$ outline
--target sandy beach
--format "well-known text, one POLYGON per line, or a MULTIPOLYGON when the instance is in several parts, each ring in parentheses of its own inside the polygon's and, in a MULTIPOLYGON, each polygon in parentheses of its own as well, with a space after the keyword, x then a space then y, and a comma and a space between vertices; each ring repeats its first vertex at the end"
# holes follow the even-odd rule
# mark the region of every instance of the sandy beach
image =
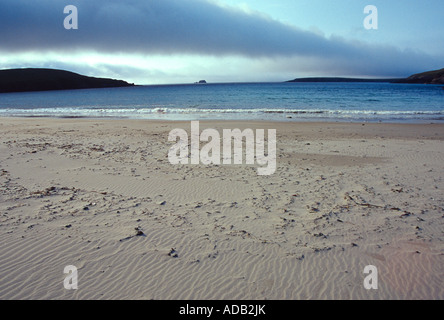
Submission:
POLYGON ((29 118, 0 118, 0 299, 259 299, 444 299, 444 124, 325 123, 214 121, 201 122, 201 128, 277 129, 276 172, 268 176, 258 176, 255 165, 173 165, 168 160, 168 150, 174 144, 168 141, 168 133, 175 128, 190 129, 190 122, 166 122, 162 121, 29 118), (74 265, 78 271, 78 288, 69 290, 64 288, 64 267, 74 265), (378 289, 366 289, 364 267, 374 265, 378 272, 378 289))

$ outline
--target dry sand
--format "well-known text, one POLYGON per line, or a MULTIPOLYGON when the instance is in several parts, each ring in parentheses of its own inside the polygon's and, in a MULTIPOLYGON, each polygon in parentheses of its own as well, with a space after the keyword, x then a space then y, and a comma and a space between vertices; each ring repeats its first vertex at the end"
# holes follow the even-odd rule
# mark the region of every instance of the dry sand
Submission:
POLYGON ((444 299, 444 125, 236 122, 201 122, 201 128, 273 128, 277 130, 277 171, 271 176, 257 176, 256 165, 172 165, 168 160, 168 132, 174 128, 190 129, 190 122, 79 119, 1 118, 0 126, 0 299, 332 299, 444 299), (367 290, 363 286, 365 265, 374 265, 378 271, 378 289, 367 290), (63 285, 67 264, 78 267, 78 290, 66 290, 63 285))

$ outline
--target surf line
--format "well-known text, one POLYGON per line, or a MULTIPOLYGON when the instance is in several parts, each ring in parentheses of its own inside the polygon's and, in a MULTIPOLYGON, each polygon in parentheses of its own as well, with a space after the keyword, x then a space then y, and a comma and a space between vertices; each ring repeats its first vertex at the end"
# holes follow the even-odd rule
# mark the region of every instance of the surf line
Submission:
POLYGON ((168 136, 168 141, 172 141, 176 142, 169 150, 168 155, 168 159, 171 164, 203 164, 207 165, 212 164, 218 165, 222 164, 243 164, 243 141, 245 137, 245 164, 254 164, 256 162, 259 166, 257 169, 257 175, 270 175, 274 173, 276 169, 276 129, 268 129, 267 152, 265 152, 265 129, 256 129, 256 137, 253 130, 249 128, 243 130, 237 129, 223 129, 222 137, 217 129, 208 128, 200 132, 199 121, 191 121, 190 146, 189 141, 188 134, 184 129, 178 128, 171 130, 168 136), (207 142, 207 143, 200 148, 200 142, 207 142), (221 148, 223 153, 223 158, 221 162, 221 148))

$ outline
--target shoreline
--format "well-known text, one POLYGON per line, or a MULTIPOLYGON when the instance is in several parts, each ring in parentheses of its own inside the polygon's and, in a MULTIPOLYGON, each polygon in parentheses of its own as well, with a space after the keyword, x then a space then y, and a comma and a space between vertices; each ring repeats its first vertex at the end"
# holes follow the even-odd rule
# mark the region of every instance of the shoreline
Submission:
POLYGON ((444 124, 444 119, 439 118, 433 119, 365 119, 363 118, 359 119, 331 118, 327 119, 311 118, 298 118, 290 116, 283 118, 272 118, 268 119, 256 118, 252 118, 248 119, 239 117, 237 118, 228 118, 224 119, 220 118, 209 118, 196 115, 188 119, 184 116, 178 117, 173 116, 169 119, 152 117, 151 118, 135 117, 99 116, 79 116, 75 115, 69 116, 33 115, 27 116, 18 116, 14 115, 10 116, 0 115, 0 119, 87 119, 100 121, 104 120, 121 121, 119 120, 133 121, 154 121, 177 122, 191 122, 189 121, 215 122, 219 121, 224 122, 230 121, 235 122, 259 122, 282 123, 327 123, 350 124, 431 124, 444 124))
POLYGON ((173 127, 189 127, 191 121, 198 121, 203 124, 203 128, 210 128, 211 125, 221 127, 226 124, 228 128, 233 128, 237 125, 241 128, 246 128, 251 125, 254 128, 283 128, 284 130, 299 128, 306 130, 311 129, 312 133, 316 136, 316 130, 324 128, 331 130, 343 130, 335 133, 342 136, 350 132, 350 128, 360 129, 352 134, 352 138, 361 135, 364 137, 394 138, 425 139, 444 139, 444 123, 418 122, 370 122, 358 121, 354 122, 330 121, 296 121, 252 120, 188 120, 141 119, 113 118, 68 117, 0 117, 0 124, 11 122, 41 122, 54 125, 73 122, 79 124, 92 122, 101 123, 144 124, 149 126, 161 124, 173 127), (403 130, 408 127, 415 129, 403 130))
POLYGON ((78 299, 233 300, 272 299, 279 300, 312 299, 331 300, 354 299, 400 300, 444 298, 444 196, 444 124, 342 123, 334 122, 200 121, 200 129, 213 128, 221 132, 225 128, 277 129, 277 168, 274 174, 265 177, 256 175, 256 165, 173 165, 168 160, 168 133, 176 127, 190 131, 190 121, 110 119, 12 118, 0 118, 0 180, 3 187, 0 192, 0 261, 0 298, 4 300, 17 299, 78 299), (79 275, 78 290, 68 290, 63 287, 64 267, 70 265, 77 267, 79 275), (376 266, 379 273, 378 290, 363 288, 364 266, 376 266))

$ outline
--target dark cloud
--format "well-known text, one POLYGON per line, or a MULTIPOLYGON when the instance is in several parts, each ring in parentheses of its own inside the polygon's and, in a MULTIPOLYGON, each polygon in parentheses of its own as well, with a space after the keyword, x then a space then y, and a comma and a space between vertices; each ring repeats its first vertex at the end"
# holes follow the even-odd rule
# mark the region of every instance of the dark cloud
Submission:
POLYGON ((61 1, 46 0, 40 1, 2 0, 0 7, 0 19, 2 47, 11 50, 43 49, 70 50, 80 48, 93 48, 99 51, 113 52, 193 53, 218 55, 233 54, 260 56, 302 54, 320 54, 324 50, 333 50, 341 48, 331 48, 326 40, 309 32, 302 31, 261 16, 248 14, 241 11, 225 9, 204 0, 167 0, 133 1, 98 0, 92 1, 69 1, 78 7, 79 15, 79 29, 68 31, 63 28, 63 9, 66 4, 61 1))
POLYGON ((257 14, 249 14, 239 10, 224 8, 206 0, 130 0, 126 1, 108 0, 71 0, 67 2, 49 0, 37 1, 15 0, 2 0, 0 4, 0 51, 9 53, 27 51, 57 51, 68 54, 86 50, 110 53, 177 54, 192 54, 220 56, 227 55, 239 55, 255 58, 268 57, 273 58, 298 56, 316 58, 321 64, 340 69, 343 74, 356 73, 370 75, 404 75, 434 67, 443 62, 424 53, 403 51, 393 47, 374 46, 364 43, 352 42, 339 38, 328 38, 284 24, 257 14), (79 22, 79 30, 65 30, 63 26, 64 15, 63 8, 70 3, 78 8, 79 22))

